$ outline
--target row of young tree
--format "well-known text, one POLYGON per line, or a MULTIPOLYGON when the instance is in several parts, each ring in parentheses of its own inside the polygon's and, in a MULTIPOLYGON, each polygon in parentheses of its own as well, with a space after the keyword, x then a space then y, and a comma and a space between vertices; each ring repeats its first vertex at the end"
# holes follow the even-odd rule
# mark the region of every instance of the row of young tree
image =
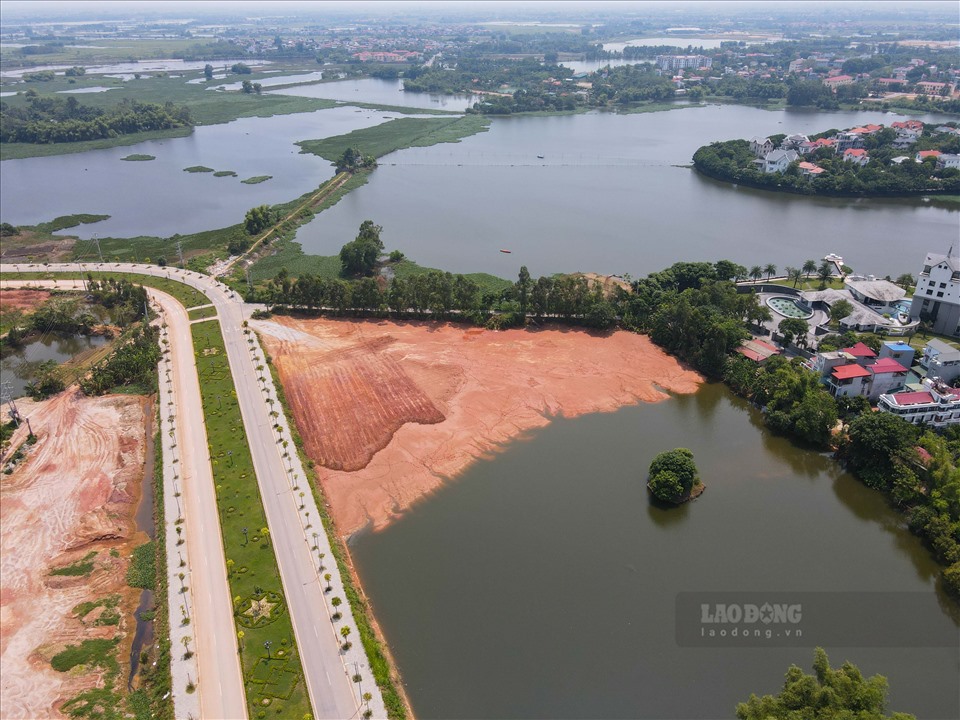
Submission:
POLYGON ((107 109, 82 105, 73 96, 67 99, 38 96, 33 90, 26 92, 27 100, 26 106, 15 106, 10 103, 0 103, 0 142, 15 142, 39 144, 84 141, 179 127, 189 127, 193 124, 188 108, 168 102, 163 105, 125 100, 107 109))

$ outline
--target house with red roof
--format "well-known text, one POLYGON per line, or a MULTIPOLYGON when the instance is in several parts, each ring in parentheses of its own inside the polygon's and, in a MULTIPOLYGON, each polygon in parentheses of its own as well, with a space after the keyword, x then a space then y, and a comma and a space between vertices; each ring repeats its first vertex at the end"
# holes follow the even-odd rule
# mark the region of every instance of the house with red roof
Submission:
POLYGON ((843 156, 844 162, 850 162, 862 167, 868 163, 870 159, 867 150, 860 148, 852 148, 844 151, 843 156))
POLYGON ((737 352, 758 364, 761 364, 771 357, 780 353, 778 349, 772 345, 764 341, 757 339, 750 339, 742 342, 740 346, 736 349, 737 352))
POLYGON ((850 347, 841 349, 839 352, 845 353, 853 357, 857 363, 862 364, 872 363, 874 359, 878 357, 877 353, 863 342, 859 342, 850 347))
POLYGON ((866 367, 871 374, 869 389, 867 396, 870 401, 876 403, 882 394, 889 394, 904 389, 909 369, 890 357, 879 358, 875 363, 866 367))
POLYGON ((827 380, 827 388, 833 397, 867 396, 869 389, 869 383, 872 376, 869 370, 855 363, 835 366, 827 380))
POLYGON ((854 81, 854 77, 847 75, 837 75, 837 76, 825 78, 822 83, 830 88, 835 90, 837 87, 852 84, 854 81))
POLYGON ((825 169, 813 163, 804 161, 799 163, 798 167, 802 175, 810 177, 817 177, 824 173, 825 169))
POLYGON ((878 407, 879 412, 889 412, 913 424, 923 424, 934 427, 943 427, 954 424, 960 423, 960 391, 941 382, 924 378, 923 385, 925 390, 884 394, 879 396, 878 407))

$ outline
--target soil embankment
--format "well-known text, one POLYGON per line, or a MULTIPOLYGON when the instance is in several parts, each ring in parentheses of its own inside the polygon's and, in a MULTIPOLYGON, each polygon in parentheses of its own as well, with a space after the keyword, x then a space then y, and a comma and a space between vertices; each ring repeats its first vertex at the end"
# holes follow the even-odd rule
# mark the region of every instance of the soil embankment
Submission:
MULTIPOLYGON (((85 397, 73 388, 45 402, 17 401, 22 414, 28 417, 38 440, 33 446, 22 445, 25 455, 10 475, 0 475, 0 527, 2 582, 0 593, 0 661, 3 671, 0 693, 0 718, 57 717, 60 703, 101 682, 101 670, 58 672, 51 667, 50 658, 69 644, 77 645, 84 639, 124 637, 123 646, 134 624, 131 616, 140 592, 126 586, 125 576, 133 546, 147 539, 136 532, 134 517, 140 497, 145 445, 145 419, 150 403, 138 396, 85 397), (120 596, 115 610, 97 607, 81 619, 73 612, 78 604, 114 596, 120 596), (90 571, 51 575, 51 569, 82 566, 86 561, 92 565, 90 571), (119 620, 107 620, 106 613, 119 614, 119 620)), ((23 424, 12 439, 11 451, 25 441, 27 429, 23 424)))
POLYGON ((470 464, 530 430, 546 425, 553 415, 573 417, 588 413, 612 411, 625 405, 666 399, 666 392, 694 393, 703 379, 639 335, 620 331, 604 336, 568 329, 488 331, 449 324, 282 318, 255 324, 275 362, 308 454, 319 466, 318 473, 341 533, 349 534, 367 525, 380 529, 419 499, 462 471, 470 464))

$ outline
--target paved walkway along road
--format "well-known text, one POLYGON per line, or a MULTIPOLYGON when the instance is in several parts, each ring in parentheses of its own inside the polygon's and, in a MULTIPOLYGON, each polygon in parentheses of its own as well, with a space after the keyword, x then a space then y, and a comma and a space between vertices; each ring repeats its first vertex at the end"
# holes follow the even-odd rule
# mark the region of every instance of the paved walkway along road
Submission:
MULTIPOLYGON (((214 485, 203 421, 175 421, 175 448, 169 437, 163 436, 167 546, 173 688, 176 714, 182 718, 238 720, 248 717, 234 625, 232 602, 226 575, 221 533, 214 495, 214 485), (172 508, 182 508, 185 567, 180 569, 174 526, 178 512, 172 508), (192 637, 195 662, 182 662, 180 650, 182 637, 192 637), (182 625, 180 605, 186 602, 191 618, 190 625, 182 625), (179 575, 182 571, 189 593, 181 594, 179 575), (193 696, 186 694, 186 686, 192 680, 198 688, 193 696), (169 488, 175 484, 182 493, 178 503, 169 488)), ((162 425, 167 427, 170 414, 177 420, 202 418, 202 408, 189 319, 184 307, 168 294, 148 288, 148 293, 161 309, 171 353, 161 361, 159 402, 162 425), (167 357, 171 359, 169 385, 166 377, 167 357), (169 397, 174 404, 172 410, 167 404, 169 397)), ((84 288, 80 281, 35 281, 36 286, 84 288)), ((4 278, 0 286, 21 286, 22 282, 4 278)))
MULTIPOLYGON (((255 366, 263 357, 252 335, 244 334, 244 306, 240 297, 212 277, 188 271, 135 264, 86 264, 83 271, 131 272, 175 279, 203 291, 217 308, 238 399, 260 489, 315 718, 341 719, 359 718, 367 706, 378 719, 386 716, 380 692, 374 682, 347 602, 339 609, 344 618, 333 624, 329 600, 336 595, 345 601, 342 584, 311 493, 306 493, 304 510, 299 509, 300 499, 291 487, 298 481, 306 482, 304 472, 291 446, 290 457, 284 458, 275 423, 285 428, 285 439, 290 437, 285 418, 272 419, 269 412, 282 409, 268 404, 266 398, 275 397, 268 371, 260 381, 255 366), (311 549, 315 542, 326 555, 323 573, 331 573, 333 590, 327 595, 318 570, 318 552, 311 549), (338 630, 345 625, 351 627, 352 648, 342 652, 338 630), (368 704, 363 701, 362 692, 373 695, 368 704), (363 678, 359 684, 351 679, 355 673, 363 678)), ((15 272, 77 272, 77 263, 67 264, 1 266, 3 274, 10 280, 15 272)), ((221 657, 236 656, 235 636, 231 634, 230 646, 218 651, 221 657)), ((204 531, 215 533, 220 544, 219 525, 204 531)), ((195 389, 197 408, 200 402, 198 385, 195 389)), ((216 557, 223 566, 222 547, 216 557)))

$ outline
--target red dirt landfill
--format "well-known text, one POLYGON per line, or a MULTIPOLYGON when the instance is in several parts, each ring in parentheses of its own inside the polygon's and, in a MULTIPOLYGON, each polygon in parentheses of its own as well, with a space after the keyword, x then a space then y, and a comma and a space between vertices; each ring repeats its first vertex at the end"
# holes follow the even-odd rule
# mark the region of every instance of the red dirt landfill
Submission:
POLYGON ((318 464, 318 474, 340 532, 348 535, 366 526, 381 529, 419 499, 508 442, 549 423, 551 416, 575 417, 587 413, 612 411, 626 405, 664 400, 666 392, 694 393, 703 379, 652 344, 648 337, 621 331, 606 335, 566 329, 488 331, 449 324, 280 318, 254 323, 275 363, 309 457, 318 464))
POLYGON ((103 672, 95 667, 60 673, 51 667, 50 659, 69 645, 77 645, 87 639, 121 637, 120 658, 126 657, 134 623, 132 616, 140 591, 127 587, 125 577, 133 547, 148 538, 135 530, 134 514, 140 498, 145 448, 145 418, 148 406, 137 396, 84 397, 75 387, 39 404, 19 399, 20 413, 29 417, 38 442, 26 445, 27 425, 15 431, 7 456, 22 446, 25 456, 9 474, 0 474, 0 540, 2 544, 2 586, 0 590, 0 681, 0 718, 63 717, 59 705, 84 690, 103 685, 103 672), (101 607, 80 618, 73 610, 80 603, 99 600, 117 594, 119 623, 97 623, 101 607), (52 575, 50 571, 87 560, 93 565, 88 575, 52 575))

